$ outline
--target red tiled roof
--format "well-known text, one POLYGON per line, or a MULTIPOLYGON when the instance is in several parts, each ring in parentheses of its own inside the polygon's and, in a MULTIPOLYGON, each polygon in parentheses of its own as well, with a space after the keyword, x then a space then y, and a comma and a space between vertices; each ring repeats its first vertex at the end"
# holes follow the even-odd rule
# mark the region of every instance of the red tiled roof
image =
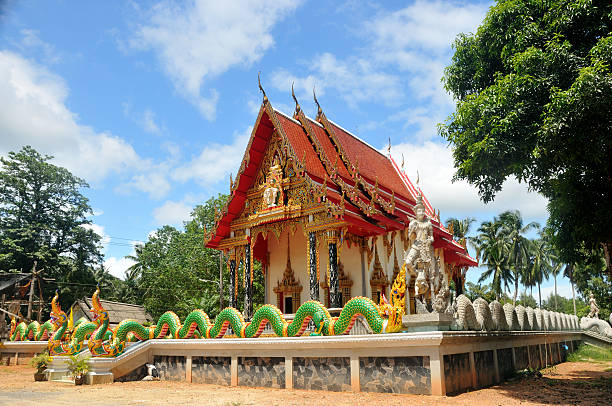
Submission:
POLYGON ((358 165, 360 174, 372 182, 378 180, 378 184, 389 192, 393 191, 397 194, 404 197, 412 197, 407 188, 387 157, 366 143, 337 125, 330 121, 335 133, 352 163, 358 165))
POLYGON ((283 129, 299 160, 305 159, 306 171, 322 180, 325 176, 326 172, 314 149, 300 124, 281 113, 282 114, 276 114, 276 116, 283 129))
MULTIPOLYGON (((394 161, 337 125, 320 116, 323 124, 299 114, 297 118, 303 122, 304 126, 298 121, 274 109, 265 101, 260 111, 261 118, 257 127, 253 131, 250 142, 240 169, 230 197, 206 245, 213 248, 230 235, 230 223, 242 210, 249 189, 261 164, 265 150, 275 128, 285 136, 299 163, 303 164, 309 181, 315 181, 313 187, 319 187, 324 182, 327 187, 325 193, 331 204, 342 205, 345 209, 344 220, 355 227, 351 231, 361 235, 383 234, 391 230, 403 229, 408 225, 418 191, 404 172, 399 169, 394 161), (367 182, 368 194, 378 194, 383 197, 369 196, 355 186, 355 180, 346 165, 358 167, 358 176, 367 182), (340 179, 334 178, 331 165, 335 165, 340 179), (318 143, 320 158, 313 143, 318 143), (343 151, 346 163, 342 159, 339 150, 343 151), (395 210, 389 205, 392 200, 396 206, 395 210), (327 169, 321 160, 328 160, 327 169), (377 181, 379 189, 372 188, 377 181), (371 206, 377 210, 372 215, 371 206)), ((436 218, 432 207, 424 196, 427 214, 432 220, 437 245, 448 252, 449 257, 464 265, 472 266, 477 264, 462 246, 454 241, 451 235, 436 218)))

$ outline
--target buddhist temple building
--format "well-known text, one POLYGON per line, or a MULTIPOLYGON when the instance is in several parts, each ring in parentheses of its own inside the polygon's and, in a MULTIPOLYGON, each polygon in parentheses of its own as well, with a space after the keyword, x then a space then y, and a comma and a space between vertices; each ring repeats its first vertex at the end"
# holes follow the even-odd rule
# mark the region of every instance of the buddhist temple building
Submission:
MULTIPOLYGON (((390 156, 377 150, 327 118, 315 97, 318 111, 315 119, 307 117, 296 100, 295 114, 290 116, 273 108, 265 95, 241 164, 234 181, 230 176, 230 196, 224 208, 216 214, 215 225, 205 236, 206 247, 223 251, 228 261, 231 282, 229 303, 236 308, 239 283, 245 286, 245 317, 252 315, 253 260, 259 261, 264 274, 266 302, 277 305, 284 313, 293 313, 304 301, 317 300, 330 308, 341 308, 351 297, 366 296, 378 303, 383 294, 388 297, 390 288, 404 260, 404 253, 410 246, 409 223, 415 216, 414 207, 420 191, 390 156)), ((433 224, 435 257, 457 289, 461 289, 466 268, 478 263, 468 255, 464 242, 455 241, 451 231, 446 229, 430 202, 423 196, 426 215, 433 224)), ((411 300, 409 311, 414 312, 414 280, 406 291, 411 300)))

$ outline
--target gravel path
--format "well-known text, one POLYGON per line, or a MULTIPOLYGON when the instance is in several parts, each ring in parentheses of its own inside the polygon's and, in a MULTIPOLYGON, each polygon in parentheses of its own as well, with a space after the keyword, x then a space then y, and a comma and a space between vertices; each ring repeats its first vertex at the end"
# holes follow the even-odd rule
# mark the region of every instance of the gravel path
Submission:
POLYGON ((316 391, 265 389, 260 388, 234 387, 176 382, 134 382, 76 387, 70 384, 53 382, 33 382, 33 368, 26 366, 0 366, 0 405, 20 406, 41 405, 66 405, 85 404, 89 406, 106 405, 226 405, 230 406, 245 405, 276 405, 280 406, 297 405, 332 405, 336 406, 379 405, 537 405, 545 404, 562 405, 612 405, 612 363, 564 363, 543 371, 543 378, 525 377, 486 389, 442 398, 429 396, 362 393, 340 393, 316 391))

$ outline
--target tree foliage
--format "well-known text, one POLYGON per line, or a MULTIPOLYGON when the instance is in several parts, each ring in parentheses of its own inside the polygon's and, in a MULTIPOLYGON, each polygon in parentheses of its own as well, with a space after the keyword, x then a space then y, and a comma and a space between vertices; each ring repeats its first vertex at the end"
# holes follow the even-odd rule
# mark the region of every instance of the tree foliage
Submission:
POLYGON ((507 178, 513 176, 549 199, 550 225, 555 231, 555 243, 565 264, 585 260, 585 250, 599 249, 605 252, 608 274, 612 277, 612 213, 609 208, 612 197, 612 77, 612 3, 604 0, 499 0, 490 10, 475 34, 459 34, 454 43, 455 51, 451 65, 446 68, 443 80, 445 87, 456 98, 456 110, 440 128, 441 135, 452 143, 457 179, 464 179, 478 187, 481 198, 486 202, 491 201, 507 178))
MULTIPOLYGON (((0 157, 1 166, 0 171, 0 269, 7 270, 13 269, 29 272, 37 260, 37 269, 45 270, 43 277, 54 278, 61 291, 61 301, 64 306, 70 305, 75 299, 90 293, 95 285, 94 269, 101 266, 102 259, 100 241, 101 237, 93 231, 88 217, 92 212, 87 198, 80 191, 88 186, 86 182, 70 173, 67 169, 51 164, 51 156, 43 156, 31 147, 25 146, 18 152, 9 152, 7 157, 0 157)), ((47 285, 44 292, 47 299, 56 287, 47 285)))
MULTIPOLYGON (((212 318, 219 312, 219 251, 205 248, 203 239, 205 227, 209 229, 213 226, 215 211, 225 204, 227 196, 220 195, 210 199, 203 205, 196 206, 192 212, 190 221, 186 222, 182 231, 167 225, 160 228, 153 233, 145 244, 136 247, 135 252, 130 258, 136 262, 126 273, 124 300, 134 300, 143 305, 154 317, 158 317, 166 311, 172 310, 182 318, 196 308, 201 308, 212 318)), ((256 263, 254 267, 254 305, 263 303, 264 282, 260 264, 256 263)), ((229 273, 224 258, 223 263, 223 286, 224 306, 229 306, 229 273)), ((244 289, 239 282, 238 304, 241 308, 244 289)), ((240 282, 243 276, 240 272, 240 282)))

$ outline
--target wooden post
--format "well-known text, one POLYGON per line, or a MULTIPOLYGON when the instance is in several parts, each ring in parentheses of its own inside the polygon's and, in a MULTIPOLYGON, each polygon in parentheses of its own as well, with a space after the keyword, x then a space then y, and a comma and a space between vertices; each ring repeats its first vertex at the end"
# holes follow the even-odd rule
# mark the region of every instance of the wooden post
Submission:
POLYGON ((36 274, 36 269, 37 261, 34 261, 34 263, 32 271, 32 275, 30 281, 30 287, 28 303, 27 317, 28 321, 32 319, 32 309, 34 294, 34 289, 36 274))

